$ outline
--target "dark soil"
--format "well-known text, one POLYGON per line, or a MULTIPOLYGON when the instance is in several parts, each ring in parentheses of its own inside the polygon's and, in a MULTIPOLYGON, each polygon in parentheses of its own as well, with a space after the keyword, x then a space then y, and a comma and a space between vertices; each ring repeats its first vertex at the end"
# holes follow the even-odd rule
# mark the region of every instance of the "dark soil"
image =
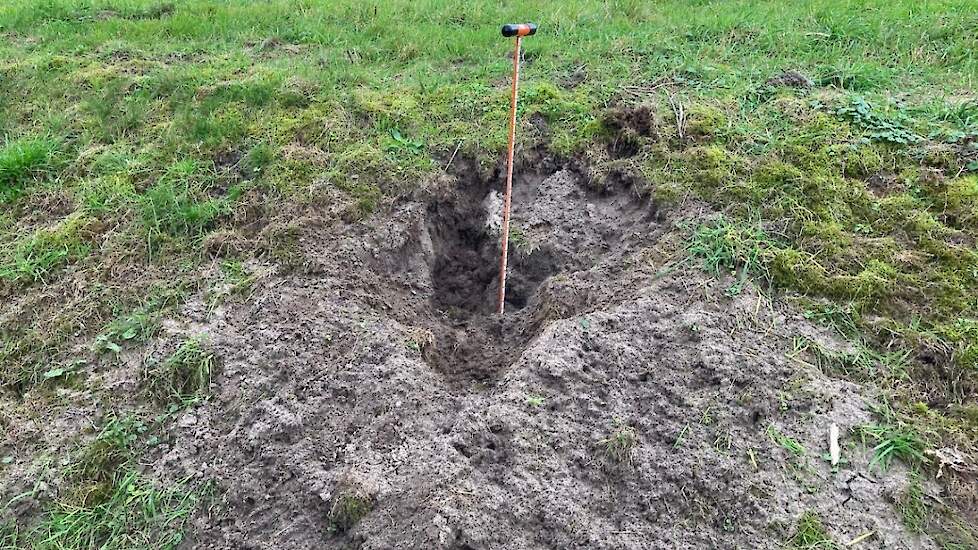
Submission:
POLYGON ((647 105, 620 105, 609 110, 604 119, 604 125, 614 137, 608 141, 608 151, 612 158, 628 158, 636 155, 641 148, 643 140, 658 137, 658 122, 652 109, 647 105))

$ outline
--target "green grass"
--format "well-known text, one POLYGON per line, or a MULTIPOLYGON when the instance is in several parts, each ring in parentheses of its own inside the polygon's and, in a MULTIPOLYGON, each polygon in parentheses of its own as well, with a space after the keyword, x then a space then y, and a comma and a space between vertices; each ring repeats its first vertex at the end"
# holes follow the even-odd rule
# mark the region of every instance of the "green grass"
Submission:
POLYGON ((134 457, 136 452, 134 446, 147 430, 145 424, 133 416, 118 416, 110 413, 103 421, 101 429, 92 443, 85 447, 81 455, 71 466, 69 476, 99 485, 111 479, 116 469, 134 457))
POLYGON ((107 323, 103 327, 92 343, 92 350, 97 353, 120 353, 125 345, 134 345, 146 342, 156 335, 161 327, 164 315, 170 311, 185 298, 185 293, 179 284, 174 286, 159 286, 149 290, 138 305, 107 323))
POLYGON ((227 209, 226 203, 221 199, 208 196, 210 173, 194 160, 184 160, 175 164, 163 174, 156 184, 149 188, 139 199, 139 208, 151 251, 162 238, 177 238, 200 239, 205 233, 227 209))
POLYGON ((0 549, 6 550, 11 549, 21 548, 22 546, 20 542, 21 538, 17 528, 15 524, 8 522, 0 523, 0 549))
POLYGON ((157 402, 163 404, 174 403, 184 405, 205 397, 209 391, 209 385, 215 369, 215 356, 199 339, 189 339, 182 342, 173 353, 161 360, 151 358, 147 360, 142 378, 147 392, 157 402))
POLYGON ((818 516, 812 512, 805 512, 799 519, 794 533, 792 537, 789 541, 788 546, 791 550, 840 550, 842 546, 834 542, 829 536, 826 530, 818 516))
POLYGON ((873 449, 874 455, 870 465, 876 465, 885 470, 895 458, 912 465, 923 463, 928 461, 923 452, 926 444, 911 427, 895 425, 866 425, 860 427, 858 431, 862 438, 864 443, 869 442, 874 445, 873 449))
POLYGON ((149 548, 176 549, 183 539, 183 529, 199 501, 195 495, 186 491, 182 484, 172 485, 162 490, 134 471, 128 471, 113 482, 103 501, 93 505, 57 505, 37 527, 25 536, 32 548, 56 549, 77 549, 98 548, 107 550, 114 549, 149 548))
POLYGON ((923 499, 923 490, 920 478, 920 473, 916 471, 912 471, 909 476, 909 483, 905 492, 899 497, 898 501, 904 525, 911 531, 917 533, 923 533, 929 513, 929 511, 923 499))
POLYGON ((687 247, 687 251, 691 256, 700 260, 702 268, 709 273, 718 276, 728 274, 736 278, 734 283, 727 289, 727 293, 733 295, 740 292, 748 276, 755 276, 763 282, 770 279, 767 266, 770 249, 776 245, 763 229, 753 224, 732 222, 722 216, 710 223, 697 226, 687 247))
POLYGON ((907 379, 911 352, 907 350, 879 351, 859 339, 854 339, 852 343, 852 349, 840 351, 830 349, 815 342, 807 340, 796 342, 797 351, 811 351, 815 359, 816 366, 827 375, 842 376, 865 382, 873 381, 881 387, 891 387, 907 379))
POLYGON ((343 492, 336 497, 328 512, 327 523, 327 530, 332 533, 342 533, 351 529, 365 516, 373 509, 373 502, 370 497, 359 492, 343 492))
POLYGON ((169 416, 160 416, 156 426, 148 426, 136 417, 109 414, 93 441, 81 448, 65 470, 64 483, 57 499, 47 505, 38 522, 23 530, 13 523, 0 528, 0 548, 23 548, 60 550, 154 548, 176 548, 183 539, 183 531, 191 515, 207 491, 205 487, 193 487, 186 480, 161 488, 140 473, 136 462, 143 451, 157 436, 148 437, 148 433, 157 432, 169 416))
POLYGON ((11 249, 0 251, 0 280, 15 282, 32 282, 45 281, 55 275, 56 271, 68 263, 78 260, 89 253, 90 247, 86 235, 91 220, 84 215, 72 215, 50 228, 42 228, 12 243, 11 249))
POLYGON ((796 440, 785 434, 772 424, 768 426, 766 431, 769 438, 773 443, 783 448, 792 455, 799 458, 806 455, 806 450, 804 446, 796 440))
POLYGON ((0 204, 10 201, 22 193, 25 186, 44 177, 47 173, 53 169, 53 157, 57 149, 57 143, 50 139, 42 138, 22 138, 13 140, 7 140, 0 145, 0 204))

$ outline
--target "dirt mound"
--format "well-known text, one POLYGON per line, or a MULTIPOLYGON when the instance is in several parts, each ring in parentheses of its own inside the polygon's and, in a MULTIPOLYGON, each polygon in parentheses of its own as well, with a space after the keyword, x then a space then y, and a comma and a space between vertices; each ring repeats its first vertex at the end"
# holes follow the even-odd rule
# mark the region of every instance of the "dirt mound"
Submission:
POLYGON ((484 182, 472 181, 430 198, 401 205, 379 225, 366 224, 340 232, 307 230, 300 245, 320 263, 310 274, 266 279, 247 305, 209 315, 203 306, 188 310, 186 323, 169 326, 171 334, 205 332, 225 365, 213 400, 185 415, 173 444, 162 448, 151 468, 169 479, 191 472, 216 480, 228 511, 218 516, 198 516, 190 546, 212 548, 655 548, 781 548, 806 510, 819 514, 836 540, 846 541, 872 530, 863 548, 932 547, 903 531, 892 503, 904 488, 906 475, 873 472, 851 438, 844 438, 848 462, 835 474, 820 456, 830 421, 848 429, 871 419, 860 387, 826 379, 809 365, 790 359, 793 336, 804 335, 832 345, 830 340, 784 307, 752 292, 726 299, 721 285, 682 268, 663 275, 657 240, 674 220, 660 219, 652 205, 625 190, 600 193, 583 188, 569 171, 517 182, 514 217, 517 234, 507 316, 491 316, 496 280, 495 190, 484 182))

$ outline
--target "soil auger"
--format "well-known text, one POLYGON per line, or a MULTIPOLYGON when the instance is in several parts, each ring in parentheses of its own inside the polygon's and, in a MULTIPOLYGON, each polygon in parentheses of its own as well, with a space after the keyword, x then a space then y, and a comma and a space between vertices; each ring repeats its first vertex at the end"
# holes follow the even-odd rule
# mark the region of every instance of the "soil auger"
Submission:
POLYGON ((507 37, 516 37, 513 58, 513 69, 509 134, 508 141, 507 168, 501 231, 501 253, 497 313, 501 315, 504 313, 506 282, 507 258, 511 202, 515 136, 519 72, 520 66, 521 42, 522 37, 534 35, 537 29, 536 24, 530 23, 522 24, 507 24, 502 26, 502 36, 507 37))

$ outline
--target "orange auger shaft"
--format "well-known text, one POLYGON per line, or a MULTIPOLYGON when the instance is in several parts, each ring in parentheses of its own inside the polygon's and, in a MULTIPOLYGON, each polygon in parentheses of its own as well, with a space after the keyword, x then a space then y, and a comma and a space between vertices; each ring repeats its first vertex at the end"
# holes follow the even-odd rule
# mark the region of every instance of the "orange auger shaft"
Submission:
POLYGON ((509 24, 502 27, 502 35, 508 37, 516 36, 513 63, 513 70, 509 127, 506 181, 505 186, 501 235, 501 252, 498 295, 497 314, 504 314, 505 300, 508 244, 510 217, 516 121, 521 42, 522 36, 529 36, 535 33, 537 28, 535 24, 509 24))

